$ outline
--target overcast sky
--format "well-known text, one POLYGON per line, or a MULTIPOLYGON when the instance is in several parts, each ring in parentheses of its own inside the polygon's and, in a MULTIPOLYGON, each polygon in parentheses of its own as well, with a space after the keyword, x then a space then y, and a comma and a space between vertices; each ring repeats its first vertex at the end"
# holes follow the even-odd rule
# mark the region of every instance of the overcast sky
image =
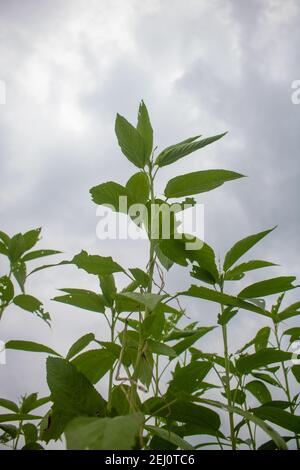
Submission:
MULTIPOLYGON (((155 143, 161 148, 198 133, 207 136, 230 131, 224 139, 164 169, 158 181, 158 191, 162 191, 169 178, 185 172, 213 168, 223 168, 246 174, 248 178, 232 182, 197 199, 205 205, 205 239, 221 256, 237 239, 278 224, 278 228, 254 250, 252 259, 268 259, 281 265, 277 268, 248 276, 247 281, 286 274, 299 275, 299 140, 300 106, 291 102, 292 82, 300 78, 300 2, 296 0, 185 0, 88 0, 26 0, 2 0, 0 6, 0 78, 6 85, 6 104, 0 105, 0 228, 10 234, 43 226, 43 238, 40 247, 59 249, 66 253, 58 259, 69 258, 84 248, 92 254, 111 255, 125 267, 146 266, 145 241, 102 241, 96 238, 96 206, 90 201, 89 188, 111 179, 124 184, 136 169, 120 153, 114 133, 114 121, 117 111, 135 124, 139 100, 144 99, 148 107, 155 134, 155 143)), ((45 303, 53 318, 52 329, 27 313, 12 307, 5 313, 0 329, 0 340, 23 339, 43 342, 63 353, 81 335, 91 331, 105 339, 104 322, 96 313, 82 311, 50 301, 60 287, 98 288, 96 280, 72 267, 43 271, 30 279, 27 290, 45 303)), ((8 351, 7 366, 1 366, 1 396, 16 398, 21 394, 37 391, 47 393, 43 356, 8 351)), ((261 319, 244 312, 234 321, 233 348, 239 346, 256 331, 261 319)), ((189 316, 204 325, 213 324, 216 318, 215 308, 209 307, 199 312, 201 302, 185 301, 189 316)), ((169 273, 169 290, 190 285, 188 271, 178 268, 169 273)), ((214 350, 221 349, 217 333, 204 343, 214 350)), ((289 301, 298 300, 296 291, 289 295, 289 301)))

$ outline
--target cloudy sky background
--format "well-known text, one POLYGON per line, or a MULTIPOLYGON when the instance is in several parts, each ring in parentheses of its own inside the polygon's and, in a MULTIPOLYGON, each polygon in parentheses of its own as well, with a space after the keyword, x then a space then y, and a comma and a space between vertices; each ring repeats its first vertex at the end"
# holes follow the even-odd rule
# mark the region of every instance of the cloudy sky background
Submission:
MULTIPOLYGON (((68 258, 83 249, 93 254, 110 255, 125 267, 145 267, 147 250, 144 241, 102 241, 96 238, 96 206, 90 201, 89 188, 111 179, 124 184, 136 169, 121 155, 114 133, 114 121, 117 111, 135 124, 139 100, 144 99, 148 107, 155 133, 155 143, 161 148, 198 133, 208 136, 228 130, 229 134, 219 142, 163 169, 158 180, 158 192, 162 192, 167 180, 181 173, 212 168, 223 168, 244 173, 248 178, 232 182, 197 199, 205 205, 205 240, 222 256, 237 239, 279 224, 278 228, 254 250, 248 259, 265 259, 281 264, 278 268, 247 276, 247 282, 278 275, 300 275, 298 256, 299 244, 299 129, 300 105, 291 104, 292 82, 300 77, 300 3, 296 0, 254 0, 247 2, 236 0, 143 0, 97 0, 32 1, 2 0, 0 8, 0 79, 6 83, 6 104, 0 106, 0 211, 1 229, 11 234, 43 226, 43 238, 39 247, 59 249, 65 253, 56 260, 68 258)), ((95 331, 99 339, 107 337, 103 319, 95 313, 80 310, 50 301, 60 287, 98 288, 96 280, 72 266, 42 272, 29 279, 27 291, 44 302, 52 316, 52 330, 29 314, 13 307, 6 311, 1 323, 0 336, 1 340, 22 339, 43 342, 62 353, 82 334, 95 331)), ((43 355, 7 352, 7 366, 1 366, 1 396, 13 398, 34 391, 47 392, 43 355)), ((242 311, 232 325, 231 346, 234 351, 254 334, 263 319, 242 311)), ((215 324, 216 307, 189 300, 184 302, 189 316, 204 325, 215 324)), ((187 269, 176 268, 169 273, 168 289, 173 291, 190 285, 187 269)), ((215 351, 221 350, 218 332, 203 341, 203 346, 215 351)), ((298 291, 288 294, 288 302, 298 300, 298 291)))

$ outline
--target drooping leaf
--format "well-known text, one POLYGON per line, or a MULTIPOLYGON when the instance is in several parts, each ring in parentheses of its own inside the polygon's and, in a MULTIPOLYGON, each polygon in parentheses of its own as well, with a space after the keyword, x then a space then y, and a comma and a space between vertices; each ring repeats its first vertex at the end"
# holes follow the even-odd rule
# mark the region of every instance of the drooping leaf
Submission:
POLYGON ((129 450, 133 448, 141 426, 143 421, 143 415, 139 414, 133 414, 135 415, 120 416, 113 418, 96 418, 80 417, 76 418, 70 422, 65 431, 67 446, 67 450, 129 450))
POLYGON ((240 258, 248 251, 257 243, 263 238, 275 229, 277 227, 272 227, 274 228, 264 231, 260 232, 256 234, 251 235, 235 243, 231 249, 226 254, 223 267, 224 271, 226 271, 240 258))
POLYGON ((245 175, 226 170, 205 170, 182 175, 174 178, 169 181, 165 189, 165 196, 168 198, 184 197, 212 190, 224 184, 225 182, 243 177, 245 175))
POLYGON ((123 116, 117 114, 115 125, 115 131, 119 145, 123 153, 136 167, 140 168, 144 168, 146 162, 146 154, 145 149, 144 140, 139 131, 132 126, 123 116))
POLYGON ((270 279, 263 281, 257 282, 243 289, 238 295, 241 298, 253 298, 262 297, 274 294, 279 293, 293 289, 298 286, 291 285, 297 279, 293 276, 281 276, 283 277, 278 277, 270 279))
POLYGON ((11 340, 6 343, 5 348, 7 349, 16 350, 20 350, 24 351, 31 352, 45 353, 57 356, 61 356, 59 354, 51 348, 45 345, 38 343, 30 341, 16 340, 11 340))
POLYGON ((1 398, 0 399, 0 406, 10 410, 16 413, 20 412, 19 411, 19 408, 17 404, 16 404, 12 401, 7 399, 1 398))
POLYGON ((292 414, 286 411, 276 407, 262 405, 262 406, 258 408, 252 409, 252 411, 255 415, 264 420, 270 421, 270 422, 290 431, 299 434, 300 432, 300 417, 292 414))
POLYGON ((100 295, 94 292, 82 289, 71 289, 59 289, 62 291, 67 293, 67 295, 59 296, 52 299, 52 300, 74 306, 80 308, 101 313, 104 313, 105 307, 103 296, 100 295))
POLYGON ((155 162, 155 164, 161 167, 171 164, 183 157, 220 139, 226 135, 225 133, 219 135, 199 140, 197 139, 202 136, 197 136, 187 139, 184 141, 166 148, 159 154, 155 162))
POLYGON ((294 376, 298 383, 300 383, 300 365, 298 364, 292 366, 291 370, 294 376))

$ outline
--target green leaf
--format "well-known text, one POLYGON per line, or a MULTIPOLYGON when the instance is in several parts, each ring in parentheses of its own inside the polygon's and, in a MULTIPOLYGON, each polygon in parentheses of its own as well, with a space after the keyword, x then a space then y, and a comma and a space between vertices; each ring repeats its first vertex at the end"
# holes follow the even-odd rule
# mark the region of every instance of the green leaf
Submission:
POLYGON ((6 247, 8 247, 10 242, 10 238, 5 232, 1 231, 0 232, 0 241, 1 239, 5 246, 6 247))
POLYGON ((195 361, 183 367, 176 367, 171 380, 169 386, 167 393, 169 395, 175 395, 184 393, 191 394, 198 390, 200 384, 211 369, 213 365, 208 362, 195 361))
POLYGON ((259 260, 252 260, 254 261, 249 261, 241 264, 226 272, 225 275, 224 279, 228 281, 231 280, 239 280, 243 278, 245 273, 253 270, 260 269, 265 267, 278 266, 275 264, 270 262, 259 260))
POLYGON ((145 158, 146 162, 149 162, 151 155, 153 147, 153 131, 150 120, 147 108, 143 100, 142 100, 139 107, 138 118, 137 129, 139 133, 143 138, 144 142, 145 158))
POLYGON ((148 425, 144 427, 146 430, 162 439, 172 443, 173 444, 183 450, 194 450, 193 446, 192 446, 186 441, 176 434, 168 430, 160 428, 153 426, 148 425))
POLYGON ((115 355, 107 349, 98 349, 94 350, 90 350, 79 355, 75 358, 72 362, 82 374, 84 374, 91 383, 95 384, 112 368, 114 363, 116 359, 115 355))
POLYGON ((19 412, 19 408, 17 404, 16 404, 10 400, 4 399, 5 398, 0 398, 0 406, 8 409, 12 411, 17 413, 19 412))
POLYGON ((291 369, 292 372, 294 376, 298 383, 300 383, 300 365, 293 365, 291 369))
POLYGON ((141 286, 145 288, 147 288, 149 284, 149 275, 145 272, 142 270, 138 268, 131 268, 129 270, 135 279, 139 284, 141 286))
POLYGON ((63 253, 61 251, 53 250, 47 249, 49 250, 43 249, 45 250, 37 250, 30 252, 26 254, 22 257, 22 261, 25 262, 39 258, 52 255, 63 253))
POLYGON ((300 416, 293 415, 290 413, 277 407, 268 406, 264 406, 264 405, 258 408, 252 409, 252 411, 255 415, 264 420, 270 421, 270 422, 290 431, 299 434, 300 432, 300 416))
POLYGON ((286 308, 273 318, 276 323, 278 323, 294 316, 300 315, 300 303, 299 301, 295 303, 294 303, 286 308))
POLYGON ((22 261, 16 261, 11 265, 11 269, 14 276, 17 282, 20 287, 21 290, 24 294, 24 289, 26 278, 26 266, 24 262, 22 261))
POLYGON ((256 244, 263 238, 275 229, 277 227, 272 227, 274 228, 264 231, 260 232, 256 234, 251 235, 235 243, 231 249, 226 254, 223 267, 224 271, 226 271, 240 258, 256 244))
POLYGON ((242 298, 253 298, 262 297, 274 294, 279 293, 293 289, 298 286, 291 285, 297 278, 293 276, 281 276, 283 277, 278 277, 255 283, 247 287, 240 292, 238 296, 242 298))
POLYGON ((131 177, 126 184, 126 189, 129 199, 129 204, 146 204, 149 198, 150 188, 149 180, 147 175, 142 172, 138 172, 131 177))
POLYGON ((99 276, 100 285, 102 292, 104 300, 107 306, 112 307, 117 293, 117 291, 113 275, 107 275, 103 276, 99 276))
POLYGON ((231 319, 235 317, 235 316, 238 312, 238 309, 234 309, 233 307, 229 306, 230 307, 226 307, 223 311, 223 313, 218 315, 218 324, 223 325, 224 325, 228 324, 231 319))
POLYGON ((170 358, 174 358, 177 357, 176 351, 168 345, 150 339, 146 342, 150 347, 151 350, 154 354, 166 356, 170 358))
POLYGON ((252 373, 253 377, 254 377, 259 379, 276 387, 279 387, 279 385, 277 381, 274 378, 267 374, 263 373, 254 372, 252 373))
POLYGON ((30 341, 15 340, 11 340, 6 343, 5 348, 7 349, 16 350, 20 350, 24 351, 31 352, 45 353, 57 356, 61 356, 59 354, 51 348, 42 344, 30 341))
POLYGON ((11 281, 7 275, 0 277, 0 304, 2 305, 6 305, 13 299, 14 293, 14 287, 11 281))
MULTIPOLYGON (((241 405, 245 402, 246 398, 244 391, 237 389, 234 389, 230 390, 230 395, 232 404, 237 404, 241 405)), ((222 393, 223 398, 227 398, 227 394, 226 393, 222 393)))
POLYGON ((267 347, 270 334, 271 331, 269 327, 263 327, 263 328, 259 330, 254 338, 250 341, 245 344, 238 352, 241 353, 253 345, 255 346, 255 348, 256 352, 267 347))
POLYGON ((133 448, 143 422, 143 415, 139 414, 133 414, 135 415, 120 416, 113 418, 92 418, 80 417, 75 419, 70 422, 65 431, 67 446, 67 450, 129 450, 133 448))
POLYGON ((197 400, 210 405, 227 411, 231 411, 233 413, 241 416, 248 421, 253 423, 257 425, 265 432, 270 436, 275 443, 278 449, 287 450, 286 444, 284 440, 277 432, 261 419, 256 415, 253 414, 238 407, 229 406, 220 402, 214 400, 204 399, 202 398, 197 400))
POLYGON ((116 272, 124 272, 123 268, 110 257, 104 257, 97 255, 89 255, 84 249, 81 253, 75 256, 72 261, 72 264, 75 264, 78 268, 86 271, 87 273, 97 275, 107 275, 112 274, 116 272))
POLYGON ((36 427, 36 426, 31 423, 27 423, 22 426, 22 430, 24 435, 25 440, 25 444, 27 445, 35 443, 38 439, 38 431, 36 427))
POLYGON ((144 140, 139 131, 132 126, 123 116, 117 114, 115 124, 115 132, 117 137, 118 143, 123 153, 133 164, 139 168, 143 168, 147 162, 145 149, 144 140))
POLYGON ((268 348, 270 349, 262 349, 255 353, 250 355, 241 356, 237 359, 236 364, 237 369, 243 374, 249 374, 252 370, 269 365, 270 364, 286 361, 291 359, 292 354, 284 351, 268 348))
POLYGON ((32 415, 26 414, 15 413, 13 414, 4 414, 0 415, 0 423, 12 422, 16 421, 35 420, 40 420, 41 418, 41 416, 32 415))
POLYGON ((39 300, 34 297, 30 295, 21 294, 21 295, 16 296, 13 301, 14 304, 27 311, 32 312, 39 311, 39 310, 42 305, 42 304, 39 300))
POLYGON ((254 312, 266 316, 271 316, 268 312, 261 308, 251 303, 245 301, 236 297, 223 293, 215 291, 211 289, 204 287, 200 287, 193 285, 188 290, 179 294, 189 296, 196 297, 215 302, 220 304, 225 305, 236 307, 254 312))
POLYGON ((219 170, 209 170, 199 171, 179 176, 174 178, 169 181, 165 189, 165 196, 168 198, 182 197, 201 193, 209 191, 221 186, 225 182, 243 177, 244 175, 230 171, 218 169, 219 170))
POLYGON ((155 164, 161 167, 171 164, 183 157, 220 139, 227 134, 225 133, 218 135, 200 140, 196 140, 202 136, 197 136, 189 138, 184 141, 166 148, 159 154, 155 162, 155 164))
POLYGON ((300 327, 292 327, 294 328, 290 328, 282 333, 285 335, 290 336, 290 342, 294 342, 296 340, 300 338, 300 327))
POLYGON ((0 254, 2 254, 6 256, 8 255, 8 250, 4 243, 3 244, 0 240, 0 254))
POLYGON ((263 404, 272 400, 272 398, 271 394, 268 389, 264 383, 258 380, 254 380, 246 384, 245 387, 259 402, 263 404))
POLYGON ((41 228, 36 228, 38 229, 33 229, 23 234, 24 246, 25 250, 23 251, 27 251, 29 250, 34 246, 35 246, 39 239, 41 231, 41 228))
POLYGON ((80 352, 88 346, 91 342, 95 340, 95 337, 93 333, 88 333, 79 338, 71 347, 68 352, 65 360, 69 360, 80 352))
POLYGON ((75 365, 63 359, 53 358, 47 358, 47 380, 53 402, 58 409, 69 418, 79 416, 104 416, 105 412, 106 402, 91 384, 85 376, 85 375, 78 371, 75 365))
POLYGON ((9 242, 8 249, 8 255, 11 262, 12 263, 14 263, 19 260, 19 259, 26 249, 25 245, 25 241, 23 236, 20 232, 11 238, 9 242))
POLYGON ((166 295, 162 295, 150 293, 144 293, 126 292, 128 293, 124 293, 120 294, 120 295, 136 302, 144 307, 148 308, 151 311, 155 309, 158 304, 162 302, 162 300, 166 298, 166 295))
POLYGON ((104 313, 105 309, 104 301, 102 296, 94 292, 82 289, 59 289, 62 291, 67 293, 67 295, 59 296, 52 299, 52 300, 74 306, 80 308, 100 313, 104 313))
MULTIPOLYGON (((190 335, 181 341, 172 346, 172 347, 175 351, 178 357, 182 352, 183 352, 189 348, 191 346, 199 339, 211 331, 216 327, 213 326, 211 327, 201 327, 194 331, 192 335, 190 335)), ((167 342, 171 339, 167 338, 167 342)))
POLYGON ((132 202, 131 201, 127 201, 128 195, 126 188, 119 184, 112 181, 108 181, 110 182, 103 183, 94 187, 90 189, 90 192, 93 202, 100 205, 110 206, 114 211, 119 212, 123 212, 127 213, 127 206, 124 205, 124 209, 120 204, 120 198, 126 198, 127 204, 132 202))

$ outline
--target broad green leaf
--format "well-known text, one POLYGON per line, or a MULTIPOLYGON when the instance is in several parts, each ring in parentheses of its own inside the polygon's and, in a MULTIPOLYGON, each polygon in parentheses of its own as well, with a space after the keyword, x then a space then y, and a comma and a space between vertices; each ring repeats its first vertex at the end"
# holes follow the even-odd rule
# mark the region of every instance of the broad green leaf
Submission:
POLYGON ((166 256, 164 254, 160 248, 158 243, 155 246, 155 252, 158 259, 163 267, 164 267, 168 272, 173 265, 173 262, 166 256))
POLYGON ((276 387, 279 387, 279 385, 277 381, 271 376, 267 374, 263 373, 256 372, 252 372, 253 377, 254 377, 263 381, 276 387))
POLYGON ((163 398, 157 400, 155 397, 148 400, 144 404, 145 409, 147 414, 160 417, 167 418, 173 421, 177 421, 201 426, 205 429, 205 433, 210 434, 214 434, 220 427, 220 416, 212 410, 206 407, 197 405, 193 403, 179 400, 173 403, 163 398))
POLYGON ((30 295, 21 294, 21 295, 16 296, 13 301, 14 304, 27 311, 32 312, 39 311, 39 310, 42 305, 42 304, 39 300, 34 297, 30 295))
POLYGON ((236 366, 240 373, 247 374, 251 372, 252 370, 272 364, 289 360, 291 359, 292 355, 291 353, 275 349, 267 348, 269 349, 262 349, 255 353, 250 355, 240 356, 236 362, 236 366))
POLYGON ((199 171, 179 176, 174 178, 169 181, 165 189, 165 196, 168 198, 184 197, 209 191, 221 186, 225 182, 243 177, 244 175, 230 171, 218 169, 219 170, 209 170, 199 171))
POLYGON ((105 412, 106 402, 91 384, 85 376, 85 375, 79 372, 75 365, 63 359, 53 358, 47 358, 47 380, 51 393, 52 400, 57 408, 70 419, 77 416, 104 416, 105 412))
POLYGON ((171 431, 154 426, 147 425, 145 428, 146 430, 162 439, 170 442, 176 446, 183 450, 194 450, 194 447, 191 445, 186 441, 176 434, 171 431))
POLYGON ((282 333, 284 334, 282 335, 290 336, 290 342, 294 342, 295 340, 300 339, 300 327, 292 327, 294 328, 290 328, 282 333))
POLYGON ((90 189, 90 193, 93 201, 94 202, 99 205, 104 205, 109 206, 115 210, 113 211, 119 212, 123 212, 127 213, 127 205, 123 207, 120 203, 121 202, 120 198, 126 198, 127 204, 132 202, 131 201, 127 201, 128 195, 126 188, 119 184, 112 181, 103 183, 94 187, 90 189))
POLYGON ((220 304, 225 305, 236 307, 254 312, 266 316, 270 316, 268 312, 261 308, 251 303, 245 301, 236 297, 223 293, 215 291, 211 289, 204 287, 200 287, 193 285, 188 290, 179 294, 189 296, 196 297, 215 302, 220 304))
POLYGON ((12 263, 13 263, 17 262, 26 249, 23 235, 20 233, 18 233, 11 238, 9 242, 8 249, 8 255, 11 262, 12 263))
POLYGON ((277 315, 274 316, 274 321, 277 323, 284 321, 290 318, 295 316, 300 315, 300 303, 299 301, 295 303, 294 303, 286 308, 277 315))
POLYGON ((138 172, 131 177, 126 184, 126 190, 129 197, 129 204, 146 204, 149 198, 150 188, 149 180, 147 175, 142 172, 138 172))
POLYGON ((1 231, 0 232, 0 240, 2 240, 2 241, 6 247, 8 247, 10 242, 10 238, 5 232, 1 231))
POLYGON ((115 355, 106 349, 97 349, 95 350, 90 350, 79 355, 75 357, 75 358, 72 362, 82 374, 84 374, 91 383, 95 384, 112 368, 114 363, 116 359, 115 355))
POLYGON ((118 143, 123 153, 133 164, 139 168, 143 168, 147 162, 145 149, 144 140, 139 131, 132 126, 123 116, 117 114, 115 124, 115 132, 117 137, 118 143))
MULTIPOLYGON (((5 434, 9 435, 12 439, 16 438, 17 434, 18 434, 18 430, 16 427, 16 426, 5 424, 0 424, 0 430, 2 430, 5 434)), ((0 442, 2 442, 3 434, 0 438, 0 442)))
POLYGON ((153 147, 153 131, 150 120, 147 108, 143 100, 142 100, 139 107, 138 118, 137 129, 140 134, 143 138, 144 142, 145 158, 146 162, 149 162, 151 155, 153 147))
POLYGON ((226 254, 223 267, 224 271, 226 271, 240 258, 256 244, 263 238, 275 229, 277 227, 272 227, 274 228, 264 231, 260 232, 256 234, 251 235, 235 243, 231 249, 226 254))
POLYGON ((57 356, 61 356, 59 354, 51 348, 42 344, 30 341, 15 340, 11 340, 6 343, 5 348, 7 349, 16 350, 20 350, 24 351, 31 352, 45 353, 57 356))
POLYGON ((27 445, 36 443, 36 442, 38 439, 38 431, 36 426, 31 423, 26 423, 22 426, 22 430, 25 440, 25 444, 27 445))
POLYGON ((158 304, 162 302, 162 300, 166 298, 166 295, 162 295, 150 293, 144 293, 126 292, 128 293, 124 293, 120 294, 120 295, 125 297, 138 303, 147 308, 151 311, 155 309, 158 304))
POLYGON ((0 241, 0 254, 2 254, 6 256, 8 255, 8 250, 4 243, 0 241))
POLYGON ((0 406, 8 409, 12 411, 17 413, 19 412, 19 408, 17 404, 16 404, 10 400, 4 399, 5 398, 0 398, 0 406))
POLYGON ((69 360, 72 358, 88 346, 91 342, 95 340, 95 337, 93 333, 88 333, 79 338, 76 342, 72 345, 67 354, 66 359, 69 360))
POLYGON ((124 272, 123 268, 110 257, 104 257, 97 255, 89 255, 84 249, 81 253, 75 256, 72 261, 72 264, 75 264, 78 268, 86 271, 87 273, 97 275, 107 275, 112 274, 116 272, 124 272))
POLYGON ((220 139, 227 134, 225 133, 218 135, 200 140, 196 140, 202 136, 197 136, 187 139, 184 141, 166 148, 159 154, 155 162, 155 164, 161 167, 171 164, 183 157, 220 139))
POLYGON ((14 288, 13 284, 8 276, 4 276, 0 277, 0 304, 2 305, 6 305, 13 299, 14 293, 14 288))
POLYGON ((115 282, 113 275, 109 275, 101 276, 100 274, 99 279, 100 285, 102 292, 104 300, 107 306, 112 307, 117 293, 115 282))
POLYGON ((172 380, 170 381, 169 386, 167 393, 169 395, 175 395, 184 393, 191 394, 197 391, 200 384, 206 376, 211 369, 213 365, 208 362, 195 361, 183 367, 176 367, 175 371, 174 371, 172 380))
POLYGON ((37 250, 30 252, 26 254, 22 257, 22 261, 25 262, 39 258, 48 256, 62 253, 61 251, 45 249, 43 250, 37 250))
MULTIPOLYGON (((232 404, 236 404, 241 405, 245 402, 246 398, 245 392, 241 390, 237 389, 231 389, 230 391, 230 395, 232 404)), ((226 393, 222 393, 223 398, 227 398, 227 394, 226 393)))
POLYGON ((129 450, 133 448, 143 422, 144 417, 140 414, 133 414, 135 415, 120 416, 113 418, 94 418, 80 417, 73 420, 69 423, 65 431, 67 446, 67 450, 129 450))
POLYGON ((263 404, 272 400, 272 398, 271 394, 268 389, 264 383, 258 380, 254 380, 246 384, 245 387, 261 404, 263 404))
POLYGON ((67 293, 67 295, 59 296, 52 299, 52 300, 74 306, 80 308, 101 313, 104 313, 105 307, 104 300, 102 296, 94 292, 82 289, 59 289, 62 291, 67 293))
POLYGON ((300 432, 300 416, 293 415, 286 411, 276 407, 262 405, 262 406, 258 408, 252 409, 252 411, 255 415, 264 420, 270 421, 270 422, 290 431, 299 434, 300 432))
POLYGON ((262 297, 274 294, 279 293, 293 289, 298 286, 291 285, 297 278, 293 276, 281 276, 283 277, 278 277, 255 283, 247 287, 241 291, 238 295, 241 298, 253 298, 262 297))
POLYGON ((252 260, 254 261, 249 261, 241 264, 226 272, 225 275, 224 279, 228 281, 231 280, 239 280, 243 278, 245 273, 250 271, 267 267, 276 266, 278 266, 275 264, 270 262, 259 260, 252 260))

